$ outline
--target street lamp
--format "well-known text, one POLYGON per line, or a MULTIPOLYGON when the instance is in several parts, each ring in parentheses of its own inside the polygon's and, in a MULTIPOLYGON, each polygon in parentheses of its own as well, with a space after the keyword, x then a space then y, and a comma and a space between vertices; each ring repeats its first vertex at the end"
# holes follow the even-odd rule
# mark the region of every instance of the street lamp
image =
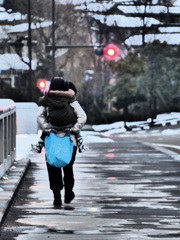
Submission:
POLYGON ((31 66, 32 62, 31 64, 32 60, 32 56, 31 41, 31 0, 28 0, 28 47, 29 63, 29 100, 32 101, 32 64, 31 66))
MULTIPOLYGON (((0 97, 3 97, 1 96, 2 90, 2 79, 0 79, 0 97)), ((1 7, 4 3, 4 0, 0 0, 0 5, 1 7)))

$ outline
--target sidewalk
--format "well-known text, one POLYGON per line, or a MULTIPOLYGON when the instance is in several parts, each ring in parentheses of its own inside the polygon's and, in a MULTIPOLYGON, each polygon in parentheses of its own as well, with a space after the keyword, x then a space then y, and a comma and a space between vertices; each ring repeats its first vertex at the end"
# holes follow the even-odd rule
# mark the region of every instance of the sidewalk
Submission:
POLYGON ((36 142, 38 138, 38 135, 34 134, 35 135, 17 135, 16 142, 16 158, 12 166, 0 180, 0 225, 1 225, 8 210, 9 206, 10 206, 15 195, 23 179, 30 164, 30 158, 29 160, 28 155, 30 152, 30 148, 32 141, 36 142))
MULTIPOLYGON (((75 189, 76 197, 71 204, 65 204, 59 209, 55 209, 52 205, 52 194, 49 189, 46 168, 44 158, 44 152, 41 154, 30 154, 31 163, 31 171, 26 176, 26 183, 29 187, 24 186, 20 191, 20 196, 27 196, 23 201, 18 200, 14 208, 21 213, 17 219, 13 220, 13 226, 5 228, 5 231, 14 231, 16 235, 17 240, 33 239, 40 240, 44 238, 70 240, 93 240, 118 240, 149 239, 153 240, 160 239, 173 239, 179 237, 180 221, 179 222, 180 208, 180 155, 167 150, 152 147, 150 144, 145 144, 125 137, 99 138, 97 134, 96 142, 89 143, 89 150, 85 153, 77 155, 77 159, 74 167, 75 177, 75 189)), ((0 187, 4 190, 0 194, 2 199, 3 193, 7 195, 14 191, 11 186, 13 182, 11 176, 22 176, 28 165, 28 160, 20 160, 8 178, 2 182, 0 187)), ((33 139, 37 140, 36 135, 33 139)), ((86 138, 90 139, 90 135, 86 138)))

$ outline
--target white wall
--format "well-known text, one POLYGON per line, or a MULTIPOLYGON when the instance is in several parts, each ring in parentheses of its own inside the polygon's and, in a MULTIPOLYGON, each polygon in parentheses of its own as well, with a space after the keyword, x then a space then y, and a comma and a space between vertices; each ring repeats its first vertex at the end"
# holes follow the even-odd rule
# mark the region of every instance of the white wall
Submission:
POLYGON ((16 106, 17 122, 17 134, 37 134, 38 132, 37 115, 38 110, 38 106, 36 103, 30 102, 26 102, 20 103, 16 102, 16 106))

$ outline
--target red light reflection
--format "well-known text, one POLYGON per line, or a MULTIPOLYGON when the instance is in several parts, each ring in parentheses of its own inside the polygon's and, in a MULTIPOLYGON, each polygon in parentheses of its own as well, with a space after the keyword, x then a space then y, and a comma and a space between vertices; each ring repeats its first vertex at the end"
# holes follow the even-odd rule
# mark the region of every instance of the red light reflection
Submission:
POLYGON ((109 158, 114 158, 114 154, 112 153, 108 154, 105 156, 109 158))
POLYGON ((115 150, 116 149, 112 149, 108 150, 108 152, 114 152, 115 150))

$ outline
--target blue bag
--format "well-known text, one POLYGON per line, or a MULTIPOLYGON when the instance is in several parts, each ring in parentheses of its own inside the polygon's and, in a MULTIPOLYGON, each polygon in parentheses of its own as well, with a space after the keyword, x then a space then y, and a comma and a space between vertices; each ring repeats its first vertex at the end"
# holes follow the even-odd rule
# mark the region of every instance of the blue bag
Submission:
POLYGON ((55 133, 51 131, 49 136, 46 136, 45 139, 45 144, 46 160, 50 165, 57 168, 61 168, 64 167, 70 163, 72 157, 73 149, 73 143, 71 139, 70 138, 70 131, 67 131, 65 136, 63 137, 59 137, 54 134, 55 133))

